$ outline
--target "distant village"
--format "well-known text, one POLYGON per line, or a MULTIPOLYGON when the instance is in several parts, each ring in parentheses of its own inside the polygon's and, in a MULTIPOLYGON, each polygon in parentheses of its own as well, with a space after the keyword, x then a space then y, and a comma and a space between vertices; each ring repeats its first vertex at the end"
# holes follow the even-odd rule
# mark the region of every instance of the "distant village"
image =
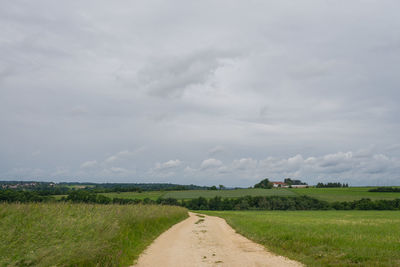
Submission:
POLYGON ((3 189, 27 189, 39 187, 44 185, 43 184, 50 187, 53 187, 57 184, 50 182, 51 183, 45 182, 40 182, 28 181, 24 182, 24 181, 19 182, 15 181, 4 181, 0 182, 0 188, 3 189))

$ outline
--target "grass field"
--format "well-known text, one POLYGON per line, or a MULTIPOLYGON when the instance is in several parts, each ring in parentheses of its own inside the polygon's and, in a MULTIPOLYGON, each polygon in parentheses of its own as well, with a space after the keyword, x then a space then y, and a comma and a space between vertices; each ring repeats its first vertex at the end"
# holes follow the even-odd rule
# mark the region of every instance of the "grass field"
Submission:
POLYGON ((148 245, 161 233, 172 225, 187 217, 187 210, 179 207, 161 206, 121 205, 102 205, 51 203, 47 204, 0 204, 0 266, 130 266, 147 245, 148 245))
MULTIPOLYGON (((200 197, 211 198, 218 196, 225 198, 236 198, 248 195, 253 196, 298 196, 305 195, 330 202, 339 201, 348 201, 359 200, 363 198, 369 198, 373 200, 381 199, 385 199, 389 200, 393 199, 400 198, 400 193, 370 192, 367 191, 373 187, 361 187, 339 188, 313 188, 308 188, 275 189, 268 190, 266 189, 247 189, 225 190, 195 190, 173 191, 147 191, 139 193, 137 192, 123 192, 119 193, 115 192, 109 193, 100 193, 103 195, 112 198, 137 199, 143 199, 148 198, 154 200, 159 198, 192 199, 200 197)), ((59 196, 54 196, 57 200, 64 196, 62 195, 57 195, 59 196)))
POLYGON ((236 198, 246 196, 248 195, 253 196, 295 196, 296 194, 288 190, 284 189, 270 189, 272 190, 264 189, 237 189, 235 190, 201 190, 179 191, 170 191, 163 195, 163 198, 187 199, 191 199, 201 197, 208 198, 212 198, 216 196, 219 196, 223 198, 236 198))
POLYGON ((392 211, 277 211, 270 212, 256 211, 227 211, 221 212, 207 211, 202 213, 221 217, 226 219, 228 223, 240 233, 257 242, 264 245, 270 250, 278 254, 287 256, 292 259, 297 260, 309 266, 400 266, 400 212, 392 211))
POLYGON ((134 192, 124 192, 116 193, 118 192, 104 193, 99 193, 102 195, 106 196, 110 198, 114 198, 133 199, 142 199, 148 198, 154 200, 158 199, 158 198, 163 196, 166 193, 162 191, 148 191, 146 192, 140 192, 142 193, 134 192))
POLYGON ((370 189, 374 187, 351 187, 347 188, 305 188, 287 189, 298 195, 305 195, 327 201, 331 202, 338 201, 349 201, 358 200, 364 198, 370 198, 371 200, 384 199, 388 200, 393 199, 400 198, 400 193, 375 192, 368 192, 369 188, 370 189))

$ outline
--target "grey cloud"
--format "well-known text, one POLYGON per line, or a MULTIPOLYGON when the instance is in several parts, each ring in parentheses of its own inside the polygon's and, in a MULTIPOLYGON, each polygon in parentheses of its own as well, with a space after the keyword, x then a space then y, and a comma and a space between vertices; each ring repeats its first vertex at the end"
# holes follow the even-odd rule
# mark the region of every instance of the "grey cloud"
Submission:
POLYGON ((209 148, 208 154, 211 156, 213 156, 220 153, 224 152, 224 150, 225 150, 223 146, 219 145, 214 147, 210 149, 209 148))
POLYGON ((207 82, 214 73, 217 68, 222 64, 221 59, 223 59, 225 53, 219 53, 212 51, 199 51, 186 56, 175 56, 168 58, 155 58, 153 64, 146 67, 138 73, 139 86, 144 88, 152 95, 162 97, 179 97, 192 86, 200 86, 207 82))
POLYGON ((83 169, 84 168, 91 168, 97 165, 97 161, 95 160, 90 160, 92 161, 87 161, 83 163, 82 163, 80 167, 83 169))
POLYGON ((400 25, 398 1, 350 1, 337 3, 317 0, 232 3, 228 1, 202 1, 195 4, 180 0, 174 0, 167 5, 159 0, 122 2, 99 0, 57 2, 46 0, 31 2, 16 0, 0 2, 0 179, 31 179, 78 180, 136 182, 173 182, 249 186, 262 177, 306 176, 309 182, 338 177, 355 184, 399 183, 399 166, 400 96, 398 70, 398 29, 400 25))

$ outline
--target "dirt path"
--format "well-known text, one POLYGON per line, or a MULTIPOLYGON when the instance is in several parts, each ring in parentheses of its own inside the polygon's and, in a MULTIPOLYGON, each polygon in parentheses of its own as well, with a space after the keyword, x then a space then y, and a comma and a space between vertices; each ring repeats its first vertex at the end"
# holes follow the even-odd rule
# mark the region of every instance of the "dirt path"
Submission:
POLYGON ((253 266, 302 266, 301 264, 283 257, 275 255, 265 250, 263 246, 259 245, 236 233, 223 219, 211 216, 199 217, 191 212, 189 218, 175 225, 156 239, 154 243, 141 255, 135 267, 179 267, 212 266, 228 266, 233 267, 238 266, 242 267, 253 266))

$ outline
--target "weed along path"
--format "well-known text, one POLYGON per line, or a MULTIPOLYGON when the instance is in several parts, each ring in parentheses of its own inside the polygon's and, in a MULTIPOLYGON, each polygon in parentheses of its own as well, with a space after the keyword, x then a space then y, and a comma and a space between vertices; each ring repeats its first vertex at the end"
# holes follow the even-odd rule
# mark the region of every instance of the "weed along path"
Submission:
POLYGON ((158 237, 153 244, 149 246, 139 258, 136 267, 174 267, 219 266, 241 267, 254 266, 302 266, 302 264, 271 253, 265 250, 263 246, 257 244, 238 234, 222 219, 218 217, 207 216, 190 213, 190 217, 183 221, 175 225, 158 237))

